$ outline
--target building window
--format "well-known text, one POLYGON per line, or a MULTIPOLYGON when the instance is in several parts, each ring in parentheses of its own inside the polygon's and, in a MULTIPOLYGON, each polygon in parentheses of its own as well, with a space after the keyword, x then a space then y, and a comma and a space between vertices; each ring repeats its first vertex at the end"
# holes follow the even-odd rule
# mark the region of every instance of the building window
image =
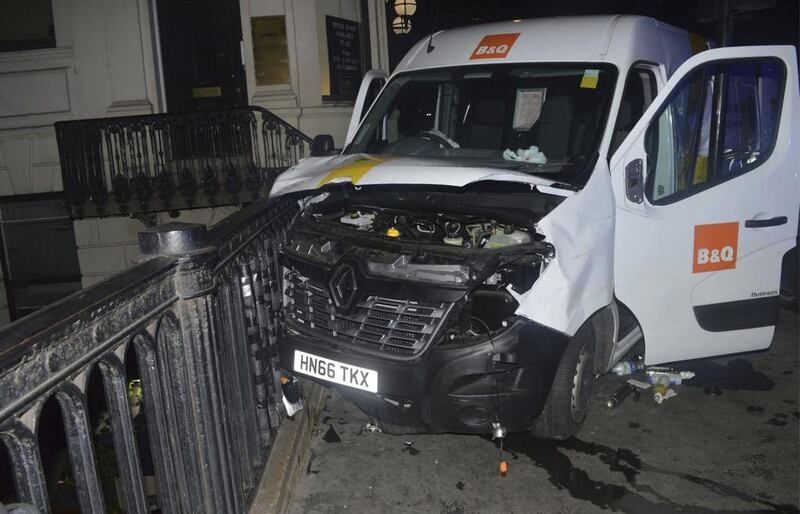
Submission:
POLYGON ((2 260, 5 285, 11 320, 15 320, 81 289, 81 277, 74 232, 73 224, 66 211, 63 200, 52 195, 35 195, 29 198, 17 197, 0 203, 0 235, 2 239, 2 260))
POLYGON ((51 0, 0 0, 0 52, 8 52, 48 48, 52 48, 56 46, 51 0))

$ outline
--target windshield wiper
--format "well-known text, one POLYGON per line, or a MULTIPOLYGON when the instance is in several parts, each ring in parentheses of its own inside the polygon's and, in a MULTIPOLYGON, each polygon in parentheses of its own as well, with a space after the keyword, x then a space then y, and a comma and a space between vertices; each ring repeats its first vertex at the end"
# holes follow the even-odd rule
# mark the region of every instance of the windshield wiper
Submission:
POLYGON ((574 167, 574 163, 566 162, 550 162, 542 164, 533 163, 529 162, 522 162, 518 165, 508 168, 515 171, 527 172, 525 171, 540 172, 555 167, 574 167))

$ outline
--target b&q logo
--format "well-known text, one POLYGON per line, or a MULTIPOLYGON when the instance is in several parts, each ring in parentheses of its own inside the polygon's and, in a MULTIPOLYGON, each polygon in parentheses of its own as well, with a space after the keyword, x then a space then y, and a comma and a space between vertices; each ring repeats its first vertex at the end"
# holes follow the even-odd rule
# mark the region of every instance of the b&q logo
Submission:
POLYGON ((693 273, 697 273, 736 268, 739 222, 700 225, 696 225, 694 229, 694 250, 693 273))
POLYGON ((484 36, 479 43, 469 58, 470 60, 483 59, 490 59, 505 58, 521 33, 510 33, 508 34, 496 34, 484 36))

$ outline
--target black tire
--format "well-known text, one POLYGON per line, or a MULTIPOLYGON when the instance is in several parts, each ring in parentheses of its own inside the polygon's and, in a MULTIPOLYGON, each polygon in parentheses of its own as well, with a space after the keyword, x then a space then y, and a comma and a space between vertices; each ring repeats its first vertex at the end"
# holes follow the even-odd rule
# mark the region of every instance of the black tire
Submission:
POLYGON ((576 434, 584 421, 594 381, 595 339, 591 321, 587 321, 569 342, 555 375, 546 404, 531 430, 531 434, 541 438, 563 440, 576 434))

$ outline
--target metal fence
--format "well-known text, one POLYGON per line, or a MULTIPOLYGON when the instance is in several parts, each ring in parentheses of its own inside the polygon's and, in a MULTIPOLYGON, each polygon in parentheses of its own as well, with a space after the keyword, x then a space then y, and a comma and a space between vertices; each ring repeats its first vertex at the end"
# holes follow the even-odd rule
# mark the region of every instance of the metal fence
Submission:
POLYGON ((203 225, 167 224, 140 233, 140 248, 144 261, 128 271, 75 294, 0 330, 0 437, 13 473, 15 500, 51 513, 55 494, 52 476, 64 478, 43 465, 43 435, 62 428, 43 424, 44 407, 55 400, 63 422, 67 460, 63 464, 82 512, 107 512, 109 498, 100 477, 98 437, 90 412, 90 377, 99 371, 111 430, 121 509, 129 513, 149 513, 156 503, 161 512, 245 512, 256 490, 281 413, 274 367, 277 357, 275 335, 280 323, 281 272, 277 264, 277 248, 286 239, 286 228, 297 211, 297 204, 260 200, 208 230, 203 225), (139 370, 146 435, 145 443, 136 429, 137 418, 133 417, 129 370, 135 366, 139 370), (142 467, 145 453, 151 457, 157 492, 148 500, 142 467))
POLYGON ((244 204, 265 197, 275 177, 309 153, 311 139, 272 113, 260 107, 250 106, 244 108, 67 121, 55 124, 65 198, 71 215, 76 218, 167 211, 212 206, 244 204))

